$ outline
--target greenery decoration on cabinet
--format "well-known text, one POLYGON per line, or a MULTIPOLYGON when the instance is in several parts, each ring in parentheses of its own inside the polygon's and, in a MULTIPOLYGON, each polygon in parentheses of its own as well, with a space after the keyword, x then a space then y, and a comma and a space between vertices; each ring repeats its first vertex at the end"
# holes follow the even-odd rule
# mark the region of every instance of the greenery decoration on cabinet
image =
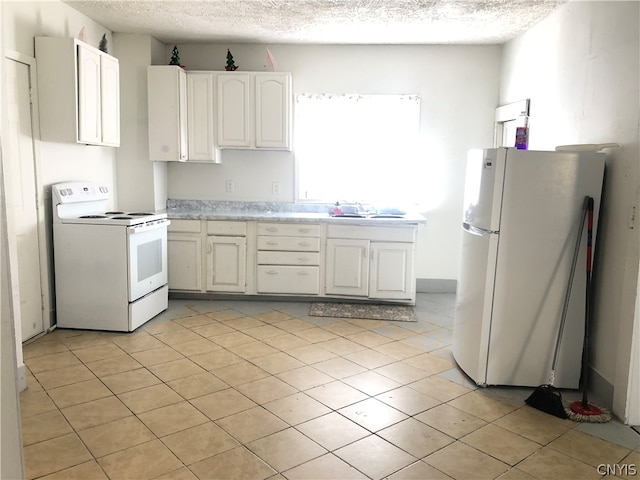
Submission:
POLYGON ((228 71, 233 71, 237 70, 238 66, 236 66, 232 55, 229 49, 227 50, 226 61, 225 70, 228 71))
POLYGON ((107 45, 108 43, 106 37, 106 32, 102 37, 99 43, 99 50, 105 53, 108 53, 107 45))
POLYGON ((169 64, 169 65, 173 65, 178 66, 182 68, 186 67, 180 63, 180 58, 179 51, 176 44, 173 48, 172 50, 171 57, 169 64))

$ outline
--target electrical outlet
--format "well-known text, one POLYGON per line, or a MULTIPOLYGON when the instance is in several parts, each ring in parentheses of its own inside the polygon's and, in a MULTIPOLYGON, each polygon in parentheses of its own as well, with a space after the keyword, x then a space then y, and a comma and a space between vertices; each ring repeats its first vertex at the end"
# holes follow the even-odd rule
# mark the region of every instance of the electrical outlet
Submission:
POLYGON ((280 182, 273 182, 272 185, 272 194, 275 195, 280 195, 281 191, 281 186, 280 182))
POLYGON ((225 186, 226 192, 234 192, 235 190, 235 185, 233 180, 227 180, 225 186))

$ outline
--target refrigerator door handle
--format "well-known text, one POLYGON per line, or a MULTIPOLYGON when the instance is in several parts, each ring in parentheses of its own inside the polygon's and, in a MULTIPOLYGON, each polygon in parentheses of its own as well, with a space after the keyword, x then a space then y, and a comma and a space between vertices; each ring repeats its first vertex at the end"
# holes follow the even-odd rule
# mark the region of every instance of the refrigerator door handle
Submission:
POLYGON ((482 229, 474 226, 466 222, 463 222, 463 229, 468 232, 474 235, 482 236, 487 235, 498 233, 497 231, 491 231, 482 229))

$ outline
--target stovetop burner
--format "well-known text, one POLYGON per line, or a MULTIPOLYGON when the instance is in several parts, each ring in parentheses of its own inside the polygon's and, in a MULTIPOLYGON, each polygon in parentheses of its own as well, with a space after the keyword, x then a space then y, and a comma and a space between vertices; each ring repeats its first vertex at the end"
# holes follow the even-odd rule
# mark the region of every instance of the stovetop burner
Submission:
POLYGON ((105 212, 105 215, 123 215, 126 213, 122 211, 108 211, 110 212, 105 212))
POLYGON ((131 213, 127 213, 127 215, 134 216, 146 216, 153 215, 152 213, 146 212, 133 212, 131 213))
POLYGON ((84 215, 79 217, 80 218, 96 219, 101 218, 109 218, 105 215, 84 215))
POLYGON ((121 215, 123 216, 115 216, 111 217, 112 219, 121 220, 126 220, 133 219, 133 217, 131 216, 121 215))

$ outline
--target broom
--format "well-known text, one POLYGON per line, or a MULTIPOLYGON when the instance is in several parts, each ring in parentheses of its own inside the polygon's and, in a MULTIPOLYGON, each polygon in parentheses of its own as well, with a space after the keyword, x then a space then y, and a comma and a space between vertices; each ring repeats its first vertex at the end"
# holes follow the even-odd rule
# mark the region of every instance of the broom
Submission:
POLYGON ((586 297, 585 300, 585 328, 583 345, 582 364, 582 380, 583 392, 582 401, 571 402, 570 406, 565 408, 568 418, 577 422, 605 423, 611 420, 611 414, 605 409, 594 405, 588 402, 587 394, 588 386, 588 361, 589 327, 591 312, 591 303, 593 294, 591 284, 592 262, 592 239, 593 217, 593 199, 589 198, 588 210, 587 243, 586 297))
POLYGON ((555 374, 562 337, 575 273, 582 234, 589 204, 590 197, 585 197, 583 208, 581 214, 581 218, 574 249, 569 279, 567 289, 565 293, 564 301, 559 330, 557 336, 555 348, 549 380, 547 384, 537 387, 525 401, 529 405, 534 408, 563 419, 568 419, 568 414, 563 403, 560 391, 554 386, 555 380, 555 374))

